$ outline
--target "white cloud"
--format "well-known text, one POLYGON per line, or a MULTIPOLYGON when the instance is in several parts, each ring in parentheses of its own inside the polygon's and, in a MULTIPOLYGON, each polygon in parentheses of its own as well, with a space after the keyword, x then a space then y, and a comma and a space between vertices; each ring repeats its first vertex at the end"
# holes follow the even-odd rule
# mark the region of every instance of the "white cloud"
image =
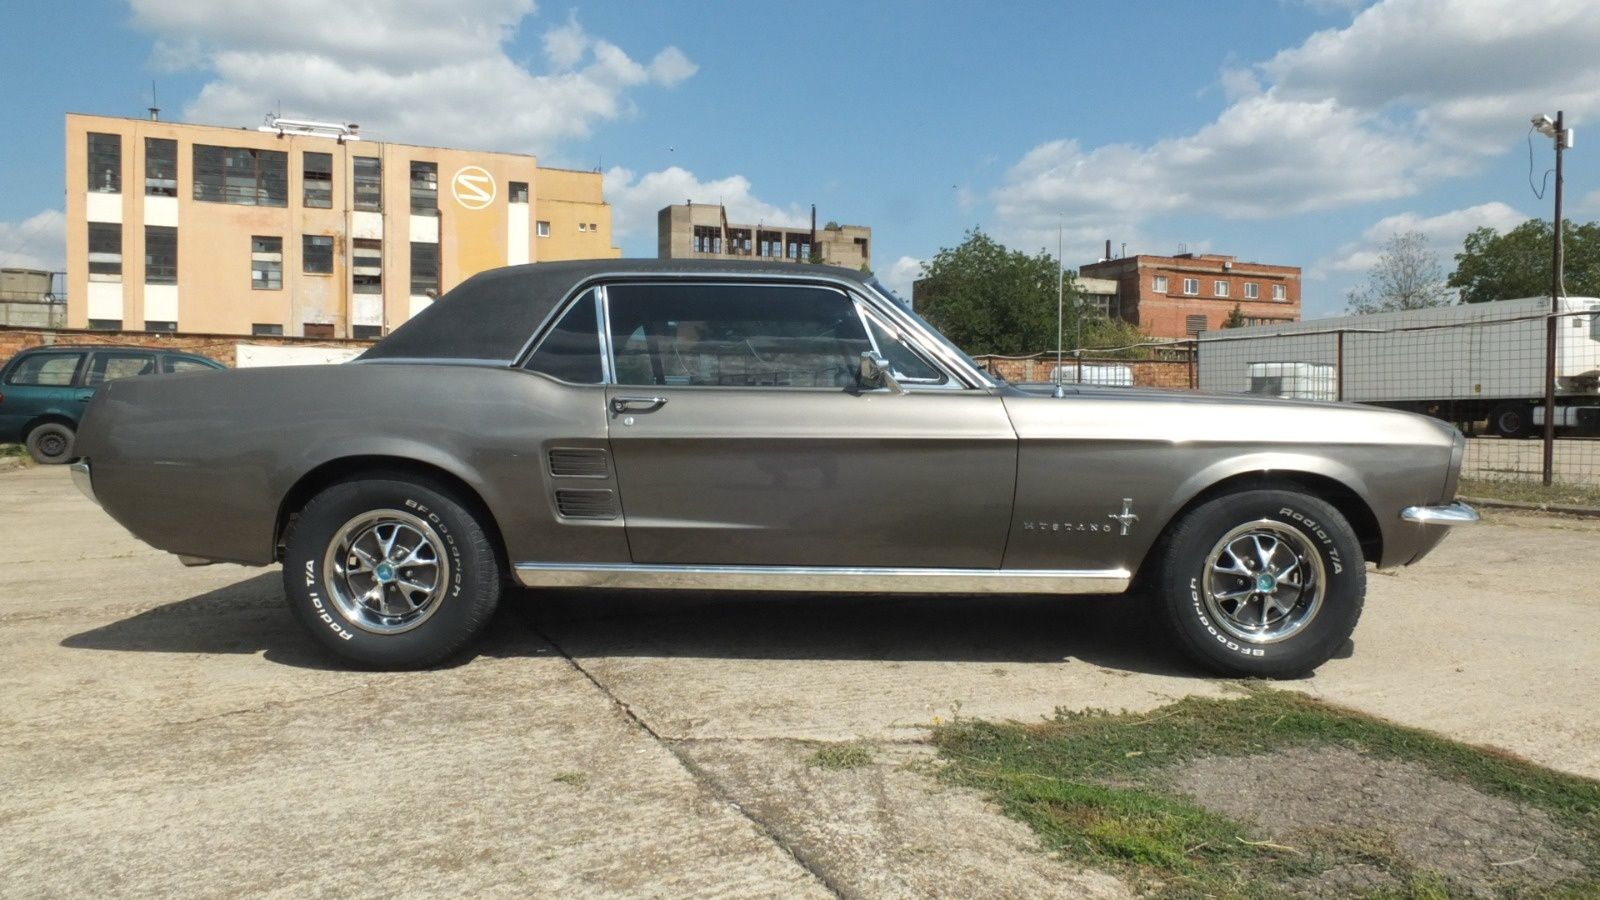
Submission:
POLYGON ((740 174, 703 182, 690 171, 675 166, 638 176, 628 168, 614 167, 606 172, 604 178, 604 194, 613 207, 613 230, 620 237, 638 231, 655 229, 658 211, 665 206, 690 202, 725 205, 730 220, 736 222, 797 226, 808 221, 809 211, 797 203, 782 208, 755 197, 748 179, 740 174))
POLYGON ((911 302, 913 283, 922 276, 923 260, 909 256, 902 256, 885 269, 874 272, 882 282, 907 302, 911 302))
POLYGON ((1425 236, 1428 248, 1439 254, 1441 266, 1446 271, 1452 270, 1454 254, 1460 251, 1465 235, 1480 227, 1489 227, 1504 232, 1526 221, 1530 217, 1504 203, 1492 202, 1427 217, 1410 211, 1382 218, 1364 231, 1360 240, 1344 245, 1331 257, 1317 261, 1306 274, 1311 278, 1324 278, 1329 273, 1346 272, 1365 273, 1376 263, 1385 243, 1394 235, 1418 232, 1425 236))
POLYGON ((65 213, 59 210, 45 210, 19 222, 0 222, 0 266, 30 268, 62 271, 65 264, 65 213))
POLYGON ((672 87, 694 74, 697 66, 675 47, 661 48, 646 66, 612 43, 588 34, 574 16, 544 32, 542 43, 548 71, 536 72, 506 55, 506 44, 536 8, 532 0, 361 0, 332 4, 316 0, 239 0, 225 4, 194 0, 130 0, 136 24, 158 36, 153 62, 159 66, 200 68, 214 74, 183 112, 188 120, 222 124, 252 124, 276 108, 291 116, 360 123, 373 138, 547 153, 563 140, 587 138, 597 125, 632 113, 631 92, 647 86, 672 87))
POLYGON ((1051 247, 1058 223, 1081 240, 1096 232, 1118 238, 1169 215, 1250 219, 1275 218, 1410 197, 1443 180, 1474 173, 1491 157, 1520 144, 1530 115, 1559 101, 1570 115, 1600 112, 1600 20, 1587 0, 1387 0, 1358 12, 1345 27, 1327 29, 1243 72, 1233 65, 1221 75, 1229 104, 1213 121, 1194 132, 1145 145, 1115 144, 1087 148, 1074 139, 1060 139, 1036 146, 1014 164, 992 196, 998 216, 997 235, 1011 244, 1051 247))

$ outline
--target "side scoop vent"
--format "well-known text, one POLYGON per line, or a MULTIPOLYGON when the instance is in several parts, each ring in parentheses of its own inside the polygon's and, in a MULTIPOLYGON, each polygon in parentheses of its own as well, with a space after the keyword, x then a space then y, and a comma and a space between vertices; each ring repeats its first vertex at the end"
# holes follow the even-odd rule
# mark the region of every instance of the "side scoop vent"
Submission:
POLYGON ((561 489, 554 493, 559 514, 565 518, 610 520, 619 517, 615 493, 610 490, 572 489, 561 489))
POLYGON ((552 475, 567 477, 591 477, 602 478, 608 476, 608 466, 606 450, 601 449, 579 448, 566 448, 549 450, 549 470, 552 475))

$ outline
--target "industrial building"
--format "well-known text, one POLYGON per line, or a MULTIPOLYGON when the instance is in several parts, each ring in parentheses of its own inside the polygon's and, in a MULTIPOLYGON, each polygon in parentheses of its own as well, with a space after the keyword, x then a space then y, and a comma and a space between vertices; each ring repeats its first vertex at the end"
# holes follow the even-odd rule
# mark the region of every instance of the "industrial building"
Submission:
POLYGON ((1116 283, 1112 302, 1119 316, 1154 337, 1181 339, 1221 328, 1237 305, 1246 325, 1277 324, 1301 320, 1301 268, 1241 261, 1231 255, 1182 253, 1171 256, 1139 255, 1103 260, 1079 268, 1080 283, 1104 280, 1116 283))
POLYGON ((76 328, 375 339, 402 323, 461 281, 485 269, 523 262, 621 256, 612 243, 611 207, 603 199, 600 173, 543 168, 529 155, 419 146, 366 140, 357 126, 272 119, 258 129, 72 114, 66 120, 68 326, 76 328))
POLYGON ((688 203, 664 207, 658 213, 658 257, 665 259, 746 259, 797 262, 815 261, 830 265, 871 270, 871 227, 830 222, 818 229, 814 220, 810 226, 782 226, 770 223, 740 224, 730 223, 723 205, 688 203))

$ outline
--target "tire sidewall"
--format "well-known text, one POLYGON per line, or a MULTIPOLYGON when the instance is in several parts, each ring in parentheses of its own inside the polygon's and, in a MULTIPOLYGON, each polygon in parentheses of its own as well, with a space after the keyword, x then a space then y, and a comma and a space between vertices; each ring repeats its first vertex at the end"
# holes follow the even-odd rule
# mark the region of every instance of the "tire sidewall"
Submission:
POLYGON ((463 506, 437 489, 411 482, 385 479, 353 481, 334 485, 317 496, 304 508, 286 543, 283 563, 286 595, 296 616, 317 640, 351 663, 378 668, 424 668, 439 663, 461 649, 484 624, 498 601, 499 569, 482 529, 463 506), (449 561, 449 585, 433 614, 414 628, 394 635, 366 631, 344 617, 329 594, 325 568, 328 545, 341 527, 360 514, 390 509, 422 519, 438 534, 449 561))
POLYGON ((28 434, 25 444, 30 455, 36 463, 48 465, 63 464, 71 461, 75 440, 75 430, 69 426, 59 422, 47 422, 33 428, 28 434), (47 456, 42 454, 39 445, 50 434, 59 434, 64 443, 64 449, 58 456, 47 456))
POLYGON ((1365 596, 1365 563, 1358 540, 1346 520, 1328 503, 1293 491, 1263 490, 1218 498, 1187 513, 1169 547, 1164 584, 1169 621, 1181 643, 1206 665, 1230 674, 1270 677, 1293 677, 1315 669, 1343 647, 1359 619, 1365 596), (1324 568, 1325 593, 1318 613, 1299 633, 1275 643, 1257 644, 1237 638, 1217 623, 1206 607, 1204 595, 1204 568, 1212 550, 1225 533, 1243 524, 1261 520, 1274 522, 1297 530, 1319 554, 1324 568))

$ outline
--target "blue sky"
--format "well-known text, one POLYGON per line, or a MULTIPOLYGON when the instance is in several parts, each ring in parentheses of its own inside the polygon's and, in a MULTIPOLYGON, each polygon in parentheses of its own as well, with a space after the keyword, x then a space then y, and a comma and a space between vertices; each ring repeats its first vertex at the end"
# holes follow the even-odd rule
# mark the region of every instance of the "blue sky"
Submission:
MULTIPOLYGON (((6 127, 0 134, 0 263, 60 264, 64 112, 142 115, 154 80, 165 118, 249 126, 280 104, 285 115, 361 122, 369 137, 534 152, 545 164, 604 169, 624 252, 653 255, 655 208, 686 199, 728 203, 733 217, 801 221, 815 202, 820 218, 873 226, 875 268, 892 282, 909 283, 921 261, 978 225, 1014 247, 1054 249, 1058 227, 1065 231, 1069 267, 1096 259, 1105 238, 1129 253, 1198 250, 1305 267, 1307 315, 1335 314, 1389 233, 1420 229, 1440 252, 1446 271, 1465 231, 1551 213, 1528 189, 1527 118, 1564 106, 1579 136, 1566 173, 1570 216, 1600 218, 1600 198, 1585 126, 1600 110, 1600 18, 1587 0, 1418 0, 1206 3, 672 3, 536 4, 530 0, 239 0, 11 1, 0 14, 0 71, 6 127)), ((1551 163, 1549 141, 1535 138, 1536 179, 1551 163)))

